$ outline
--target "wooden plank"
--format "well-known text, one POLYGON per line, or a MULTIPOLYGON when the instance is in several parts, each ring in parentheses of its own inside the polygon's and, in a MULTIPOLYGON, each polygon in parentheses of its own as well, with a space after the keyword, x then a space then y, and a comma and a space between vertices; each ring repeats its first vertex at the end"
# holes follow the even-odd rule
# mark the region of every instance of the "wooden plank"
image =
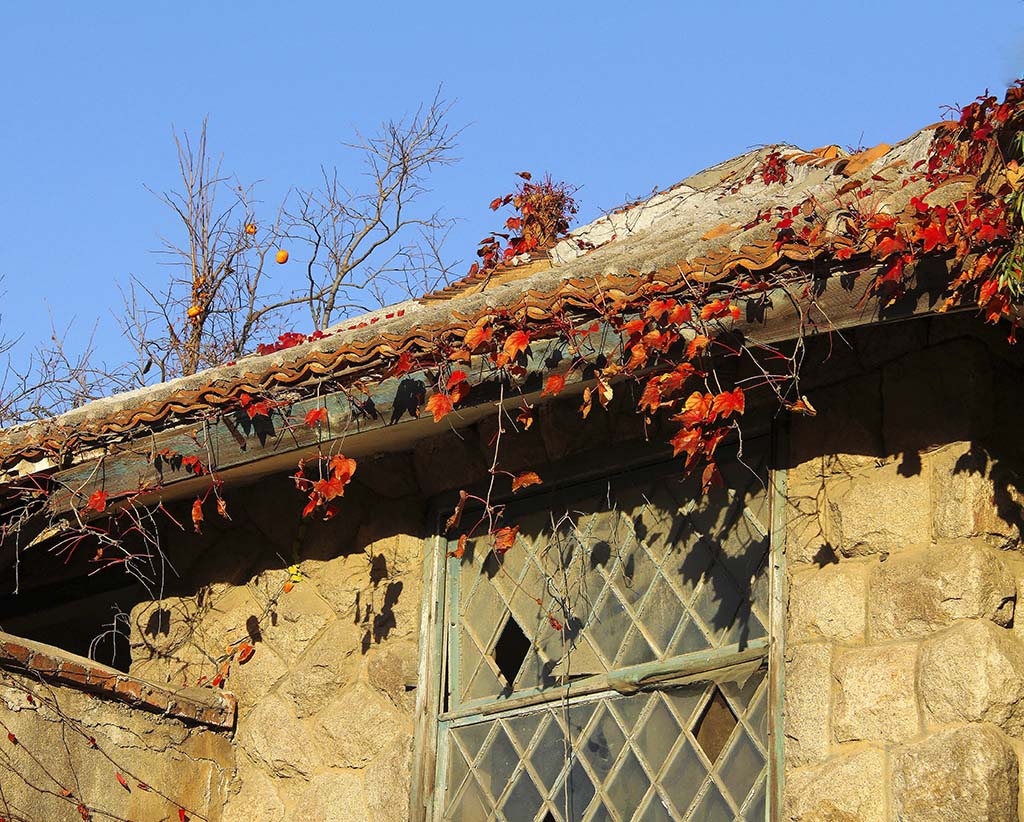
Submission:
MULTIPOLYGON (((210 476, 197 477, 181 467, 151 458, 160 451, 197 456, 224 481, 250 480, 261 475, 294 468, 300 459, 330 448, 354 457, 411 447, 418 439, 445 431, 422 412, 413 417, 412 410, 429 392, 422 373, 384 380, 362 391, 325 391, 323 395, 299 399, 276 409, 272 416, 251 419, 241 410, 115 443, 102 455, 83 459, 75 465, 52 473, 59 489, 49 500, 48 514, 55 515, 82 508, 92 491, 104 488, 112 500, 136 494, 139 504, 190 496, 209 486, 210 476), (328 425, 312 429, 302 423, 308 411, 320 407, 327 408, 328 425)), ((916 286, 904 298, 881 310, 875 300, 864 300, 864 283, 872 280, 864 274, 853 284, 840 275, 816 280, 814 301, 780 288, 765 294, 762 300, 746 302, 746 315, 730 326, 753 343, 769 345, 807 335, 871 323, 899 320, 933 311, 949 274, 942 262, 920 267, 916 286)), ((474 386, 464 404, 441 423, 455 428, 470 425, 492 412, 502 389, 485 357, 478 357, 466 369, 474 386)), ((565 353, 557 340, 533 342, 527 366, 529 375, 507 404, 539 401, 545 375, 561 370, 550 365, 565 353)), ((590 336, 598 352, 610 357, 617 354, 620 336, 604 322, 598 333, 590 336)), ((579 393, 594 381, 586 371, 575 371, 567 380, 565 396, 579 393)))

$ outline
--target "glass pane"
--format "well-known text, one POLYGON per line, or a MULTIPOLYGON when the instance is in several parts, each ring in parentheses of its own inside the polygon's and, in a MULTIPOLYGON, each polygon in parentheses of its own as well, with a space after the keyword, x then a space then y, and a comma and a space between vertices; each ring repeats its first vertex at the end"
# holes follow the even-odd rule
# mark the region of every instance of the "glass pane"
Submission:
MULTIPOLYGON (((626 695, 566 697, 565 685, 583 678, 765 637, 769 599, 768 496, 758 475, 747 468, 722 465, 727 487, 702 498, 696 481, 653 470, 510 503, 501 524, 520 526, 515 545, 501 558, 491 552, 487 538, 473 538, 461 562, 449 564, 459 575, 458 627, 447 636, 453 679, 460 684, 450 707, 456 711, 473 699, 472 711, 539 689, 542 702, 518 708, 518 715, 454 726, 449 732, 445 819, 541 822, 582 822, 586 820, 715 822, 762 817, 767 777, 767 683, 762 669, 742 683, 700 683, 626 695)), ((763 464, 753 445, 744 457, 753 466, 763 464)))

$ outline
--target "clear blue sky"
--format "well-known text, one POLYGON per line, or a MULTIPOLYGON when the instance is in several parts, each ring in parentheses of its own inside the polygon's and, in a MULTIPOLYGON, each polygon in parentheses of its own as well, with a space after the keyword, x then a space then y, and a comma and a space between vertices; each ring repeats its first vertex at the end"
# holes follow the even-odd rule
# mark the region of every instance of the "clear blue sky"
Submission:
POLYGON ((209 114, 211 143, 225 158, 225 168, 248 180, 261 179, 261 197, 270 205, 291 185, 312 185, 321 164, 346 164, 339 143, 430 98, 439 83, 455 102, 453 122, 467 125, 460 142, 461 163, 436 175, 433 189, 449 215, 463 218, 448 253, 468 260, 494 219, 486 204, 512 187, 516 170, 546 171, 580 186, 581 220, 759 144, 785 141, 806 147, 894 142, 939 117, 941 104, 967 102, 987 87, 999 91, 1024 70, 1024 4, 1019 0, 899 2, 521 2, 517 3, 333 2, 41 2, 5 3, 0 25, 4 126, 0 131, 2 232, 0 271, 6 277, 2 315, 7 334, 48 334, 47 306, 61 324, 74 317, 81 332, 101 317, 101 352, 116 360, 120 341, 108 312, 119 305, 117 285, 133 273, 157 280, 162 274, 153 253, 169 215, 145 188, 173 185, 174 159, 170 128, 193 129, 209 114))

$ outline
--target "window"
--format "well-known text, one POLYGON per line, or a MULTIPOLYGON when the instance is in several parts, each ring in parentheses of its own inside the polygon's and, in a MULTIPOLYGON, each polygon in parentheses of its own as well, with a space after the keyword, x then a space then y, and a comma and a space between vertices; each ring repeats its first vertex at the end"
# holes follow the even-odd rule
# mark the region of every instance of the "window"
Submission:
POLYGON ((562 822, 581 820, 765 820, 772 755, 767 726, 772 697, 768 673, 770 612, 775 578, 770 536, 771 504, 765 461, 747 442, 743 458, 723 466, 726 487, 702 497, 695 480, 681 481, 679 462, 548 493, 508 506, 504 523, 520 527, 513 548, 500 557, 488 550, 486 540, 468 541, 462 558, 448 558, 443 581, 443 622, 439 637, 444 661, 437 718, 433 819, 562 822))

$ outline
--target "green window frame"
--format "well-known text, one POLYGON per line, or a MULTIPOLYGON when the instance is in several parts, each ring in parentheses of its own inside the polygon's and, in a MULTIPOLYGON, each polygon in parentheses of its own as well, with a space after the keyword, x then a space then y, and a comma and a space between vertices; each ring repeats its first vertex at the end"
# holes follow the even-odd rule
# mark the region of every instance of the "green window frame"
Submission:
POLYGON ((509 501, 501 523, 520 527, 513 547, 499 558, 485 539, 469 539, 462 557, 453 556, 458 534, 438 539, 430 580, 434 596, 426 618, 435 631, 422 662, 436 673, 421 699, 419 785, 413 800, 414 819, 567 822, 571 820, 772 820, 781 792, 781 737, 771 727, 781 716, 781 616, 782 588, 780 527, 785 472, 769 470, 769 436, 745 442, 742 454, 721 461, 725 487, 702 495, 696 479, 682 480, 679 460, 649 465, 597 480, 545 485, 529 499, 509 501))

